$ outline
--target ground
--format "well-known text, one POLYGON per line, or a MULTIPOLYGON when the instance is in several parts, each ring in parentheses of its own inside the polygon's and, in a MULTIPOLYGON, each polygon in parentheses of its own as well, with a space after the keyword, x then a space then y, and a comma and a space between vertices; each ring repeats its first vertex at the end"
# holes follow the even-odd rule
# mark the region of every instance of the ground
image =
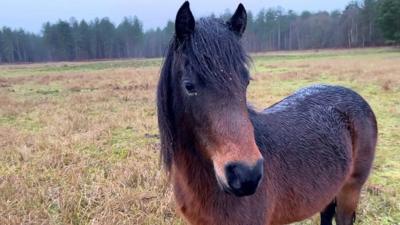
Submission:
MULTIPOLYGON (((172 194, 159 160, 159 140, 156 115, 155 92, 162 59, 74 63, 59 63, 24 65, 0 65, 0 224, 184 224, 175 214, 172 194)), ((309 51, 303 52, 284 52, 253 55, 252 70, 252 80, 248 92, 248 100, 260 110, 292 93, 298 88, 317 83, 338 84, 354 89, 370 103, 377 116, 379 127, 379 139, 376 158, 372 173, 363 191, 356 224, 379 225, 400 224, 400 50, 387 48, 371 49, 309 51)), ((297 225, 318 225, 318 215, 297 225)))

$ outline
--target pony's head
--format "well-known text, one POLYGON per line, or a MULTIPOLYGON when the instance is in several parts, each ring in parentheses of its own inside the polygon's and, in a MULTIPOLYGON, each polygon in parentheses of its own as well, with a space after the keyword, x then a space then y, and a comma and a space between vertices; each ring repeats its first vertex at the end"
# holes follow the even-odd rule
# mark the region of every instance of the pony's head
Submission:
POLYGON ((168 171, 176 158, 177 148, 195 155, 201 160, 209 162, 213 167, 218 183, 222 189, 237 196, 251 195, 255 192, 263 174, 263 158, 255 142, 254 129, 249 117, 246 99, 246 90, 250 79, 248 69, 248 58, 240 43, 240 39, 246 27, 247 17, 244 7, 241 3, 230 20, 226 22, 211 18, 201 19, 196 22, 189 7, 189 3, 185 2, 178 11, 175 23, 175 34, 165 59, 158 88, 158 113, 161 138, 162 157, 168 171))

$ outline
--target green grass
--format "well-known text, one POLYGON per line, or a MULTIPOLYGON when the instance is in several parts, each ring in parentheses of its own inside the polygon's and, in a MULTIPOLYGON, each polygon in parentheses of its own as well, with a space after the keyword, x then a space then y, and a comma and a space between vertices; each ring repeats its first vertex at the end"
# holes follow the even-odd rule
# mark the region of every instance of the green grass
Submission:
POLYGON ((140 60, 122 60, 108 61, 90 62, 84 63, 78 62, 74 63, 68 62, 63 62, 54 64, 50 63, 33 65, 33 66, 28 64, 19 66, 4 66, 4 68, 0 70, 0 77, 16 77, 34 75, 47 75, 64 73, 73 72, 88 72, 93 71, 104 70, 109 69, 109 70, 122 68, 155 67, 160 66, 162 61, 161 59, 144 59, 140 60))

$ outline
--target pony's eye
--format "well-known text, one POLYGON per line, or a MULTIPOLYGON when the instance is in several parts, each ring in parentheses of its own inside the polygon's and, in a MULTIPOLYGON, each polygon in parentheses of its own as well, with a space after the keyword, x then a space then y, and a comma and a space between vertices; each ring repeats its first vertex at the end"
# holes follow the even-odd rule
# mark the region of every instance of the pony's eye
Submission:
POLYGON ((191 95, 197 95, 197 94, 194 84, 188 81, 184 81, 184 87, 188 94, 191 95))

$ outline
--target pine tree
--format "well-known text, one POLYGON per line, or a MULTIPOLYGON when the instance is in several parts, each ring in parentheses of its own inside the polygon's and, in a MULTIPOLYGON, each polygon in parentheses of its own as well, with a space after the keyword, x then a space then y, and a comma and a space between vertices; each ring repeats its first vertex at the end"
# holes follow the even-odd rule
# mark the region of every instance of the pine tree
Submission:
POLYGON ((396 43, 400 43, 400 1, 398 0, 381 0, 379 8, 379 12, 378 21, 381 28, 384 36, 387 41, 396 43))

